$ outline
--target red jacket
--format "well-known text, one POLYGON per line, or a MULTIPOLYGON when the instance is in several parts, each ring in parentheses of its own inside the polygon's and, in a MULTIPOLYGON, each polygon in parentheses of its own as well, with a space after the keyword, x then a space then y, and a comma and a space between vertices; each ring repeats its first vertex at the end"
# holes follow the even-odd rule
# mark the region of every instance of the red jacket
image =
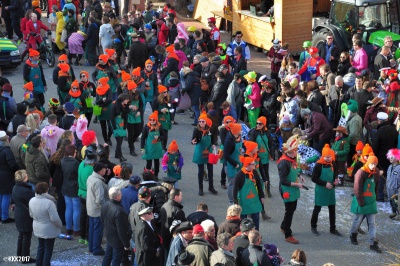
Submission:
POLYGON ((50 29, 39 20, 37 20, 37 28, 35 28, 33 23, 30 19, 26 24, 25 34, 29 35, 29 40, 28 38, 27 44, 35 44, 35 42, 41 43, 42 42, 41 31, 42 29, 46 31, 50 31, 48 30, 50 29), (33 36, 29 34, 32 32, 33 32, 37 34, 36 36, 33 36))
POLYGON ((320 74, 319 67, 324 64, 325 64, 325 60, 318 56, 319 57, 313 58, 311 57, 308 59, 306 61, 303 65, 301 69, 298 72, 299 75, 301 75, 307 70, 308 66, 316 66, 316 75, 317 77, 321 75, 320 74), (307 63, 308 61, 308 65, 307 63))

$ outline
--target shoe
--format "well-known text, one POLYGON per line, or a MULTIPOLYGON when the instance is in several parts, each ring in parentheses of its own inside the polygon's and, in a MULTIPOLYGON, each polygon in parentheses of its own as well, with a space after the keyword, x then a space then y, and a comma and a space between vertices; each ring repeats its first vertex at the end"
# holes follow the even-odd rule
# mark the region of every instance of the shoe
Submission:
POLYGON ((311 231, 314 235, 319 236, 320 235, 316 228, 311 228, 311 231))
POLYGON ((136 157, 137 155, 135 152, 135 150, 131 150, 130 153, 130 155, 136 157))
POLYGON ((341 237, 343 235, 335 229, 336 230, 331 230, 330 233, 337 236, 341 237))
POLYGON ((81 244, 85 244, 85 241, 88 241, 82 238, 80 238, 78 242, 81 244))
POLYGON ((390 215, 389 216, 390 219, 394 219, 397 215, 398 214, 394 213, 390 215))
POLYGON ((215 195, 219 194, 218 193, 218 191, 217 191, 213 188, 209 188, 208 191, 215 195))
POLYGON ((36 263, 36 259, 32 258, 28 258, 30 259, 27 261, 22 262, 22 264, 31 264, 36 263))
POLYGON ((358 229, 358 233, 363 234, 361 235, 366 235, 366 232, 360 228, 358 229))
POLYGON ((227 189, 227 188, 226 184, 222 184, 221 187, 223 189, 227 189))
POLYGON ((344 180, 349 182, 351 183, 354 183, 354 179, 348 177, 344 180))
POLYGON ((383 199, 378 199, 375 201, 380 202, 385 202, 385 200, 383 199))
POLYGON ((99 250, 101 251, 91 253, 95 256, 104 256, 105 255, 105 251, 103 250, 99 250))
POLYGON ((179 125, 179 123, 174 121, 172 121, 172 124, 175 125, 179 125))
POLYGON ((285 233, 283 229, 280 228, 281 233, 285 234, 283 233, 285 233))
POLYGON ((11 218, 7 218, 6 220, 2 220, 1 223, 4 224, 11 223, 15 222, 15 219, 11 218))
POLYGON ((205 195, 204 194, 203 189, 199 189, 198 195, 201 196, 205 195))
POLYGON ((351 244, 356 245, 358 245, 357 237, 357 233, 352 233, 350 237, 351 243, 351 244))
POLYGON ((286 241, 293 244, 297 244, 300 242, 292 236, 289 237, 284 240, 286 241))
POLYGON ((193 122, 192 124, 191 122, 191 126, 197 126, 197 124, 193 122))
POLYGON ((93 118, 93 123, 97 123, 98 121, 98 117, 96 115, 94 119, 93 118))
POLYGON ((128 138, 126 136, 122 139, 124 139, 124 141, 128 141, 128 138))
POLYGON ((77 66, 79 66, 79 62, 77 61, 75 61, 74 65, 77 66))
POLYGON ((267 215, 265 211, 262 211, 261 214, 263 220, 267 220, 272 218, 271 217, 267 215))
POLYGON ((66 230, 66 235, 72 236, 73 234, 73 230, 66 230))
POLYGON ((120 162, 124 162, 128 160, 122 156, 119 158, 120 162))
POLYGON ((382 253, 382 251, 378 245, 379 244, 375 241, 373 245, 370 245, 370 249, 378 253, 382 253))
POLYGON ((178 114, 182 114, 186 111, 180 109, 175 112, 178 114))

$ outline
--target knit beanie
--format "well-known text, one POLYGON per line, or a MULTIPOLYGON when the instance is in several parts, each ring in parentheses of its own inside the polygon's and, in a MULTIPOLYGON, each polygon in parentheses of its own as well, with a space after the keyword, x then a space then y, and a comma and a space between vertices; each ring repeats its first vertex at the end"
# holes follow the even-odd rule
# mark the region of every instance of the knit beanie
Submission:
POLYGON ((361 150, 362 151, 364 147, 364 143, 363 145, 362 141, 358 141, 356 145, 356 152, 361 150))
POLYGON ((178 145, 176 141, 177 140, 172 140, 172 141, 169 146, 168 148, 168 152, 174 152, 178 151, 178 145))
POLYGON ((251 152, 256 148, 258 148, 258 144, 256 142, 244 140, 244 145, 246 149, 246 153, 250 153, 251 152))
POLYGON ((229 128, 230 126, 231 133, 234 135, 239 134, 241 132, 242 128, 241 124, 235 123, 230 123, 229 128))
POLYGON ((265 126, 266 126, 267 122, 267 118, 263 116, 261 116, 256 120, 259 121, 265 126))
POLYGON ((358 109, 358 104, 355 100, 351 99, 350 99, 347 105, 348 105, 348 110, 352 112, 353 113, 357 113, 358 109))

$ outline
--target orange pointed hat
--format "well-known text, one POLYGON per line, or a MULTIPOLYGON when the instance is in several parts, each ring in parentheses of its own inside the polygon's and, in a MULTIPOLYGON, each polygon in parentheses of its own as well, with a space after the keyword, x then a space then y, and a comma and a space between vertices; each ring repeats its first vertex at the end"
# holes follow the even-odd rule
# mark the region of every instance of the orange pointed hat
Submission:
POLYGON ((251 152, 256 148, 258 148, 258 144, 256 142, 244 140, 244 145, 246 149, 246 153, 250 153, 251 152))
POLYGON ((33 82, 31 81, 29 82, 25 84, 24 84, 23 88, 27 90, 32 92, 34 88, 33 82))
POLYGON ((130 91, 137 88, 137 84, 132 80, 128 80, 127 83, 127 89, 130 91))
POLYGON ((169 146, 168 148, 168 152, 174 152, 178 151, 178 147, 179 148, 177 143, 176 140, 172 140, 172 141, 169 146))
POLYGON ((168 91, 168 90, 165 86, 161 85, 158 85, 158 93, 161 94, 166 91, 168 91))
POLYGON ((121 71, 121 74, 122 82, 125 82, 131 79, 132 78, 130 74, 125 71, 121 71))
POLYGON ((139 67, 136 68, 132 70, 134 71, 131 72, 132 76, 140 76, 140 74, 141 68, 139 67))

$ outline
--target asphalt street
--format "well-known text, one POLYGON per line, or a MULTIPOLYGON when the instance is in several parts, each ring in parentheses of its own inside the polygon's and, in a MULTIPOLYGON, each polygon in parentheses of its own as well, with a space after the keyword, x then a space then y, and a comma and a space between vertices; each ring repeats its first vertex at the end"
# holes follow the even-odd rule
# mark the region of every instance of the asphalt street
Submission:
MULTIPOLYGON (((301 244, 295 245, 287 243, 279 229, 284 213, 284 206, 278 191, 278 179, 276 163, 271 161, 270 170, 272 189, 272 198, 266 200, 266 210, 273 219, 266 221, 261 221, 260 228, 263 238, 263 243, 272 243, 278 246, 281 255, 286 263, 290 261, 290 257, 293 250, 299 248, 304 250, 307 256, 308 265, 322 265, 327 262, 331 262, 337 265, 384 265, 394 263, 400 263, 400 258, 395 256, 400 252, 399 240, 400 222, 389 219, 390 207, 388 202, 378 203, 379 211, 376 218, 377 228, 377 236, 384 251, 382 254, 377 254, 369 250, 368 235, 359 235, 359 246, 351 246, 348 235, 353 216, 350 212, 350 207, 352 187, 348 185, 336 189, 337 201, 337 230, 342 233, 343 237, 333 236, 329 232, 328 209, 322 208, 318 226, 321 236, 314 236, 310 229, 310 221, 314 203, 314 185, 311 181, 310 177, 306 177, 306 185, 310 187, 309 191, 302 191, 294 217, 292 228, 295 237, 299 240, 301 244)), ((169 134, 169 141, 176 139, 185 161, 179 186, 183 191, 183 200, 184 210, 187 215, 195 211, 198 203, 202 201, 208 204, 210 214, 214 216, 218 223, 224 222, 228 201, 226 191, 220 188, 220 179, 221 165, 217 164, 214 168, 214 182, 219 194, 215 195, 208 193, 206 183, 204 197, 198 196, 197 175, 197 166, 192 163, 193 147, 190 143, 193 127, 189 125, 192 121, 189 113, 176 115, 176 121, 180 124, 173 127, 169 134)), ((78 239, 68 240, 56 239, 51 265, 58 266, 101 265, 102 258, 89 254, 86 246, 78 243, 78 239)), ((14 223, 9 224, 0 224, 0 265, 18 265, 18 263, 7 261, 9 256, 15 256, 18 234, 14 223)), ((13 85, 15 98, 18 102, 22 101, 22 88, 23 84, 22 71, 22 65, 14 69, 2 69, 4 77, 8 78, 13 85)), ((124 142, 123 147, 124 156, 134 165, 134 174, 140 174, 145 164, 141 157, 133 157, 129 155, 128 145, 124 142)), ((57 97, 56 88, 51 79, 53 69, 44 64, 44 71, 49 89, 45 95, 46 101, 51 97, 57 97)), ((265 69, 267 64, 263 54, 251 52, 258 67, 265 69)), ((31 256, 36 258, 37 237, 32 237, 31 256)), ((93 67, 74 66, 75 74, 78 76, 80 70, 93 71, 93 67)), ((102 141, 99 124, 92 123, 90 127, 98 133, 100 144, 102 141)), ((111 158, 115 163, 114 154, 114 146, 111 153, 111 158)), ((147 108, 145 118, 149 115, 151 109, 147 108)), ((368 231, 365 221, 362 226, 365 231, 368 231)), ((139 150, 139 143, 135 143, 136 149, 139 150)), ((248 69, 253 69, 251 61, 248 69)), ((228 39, 227 34, 223 37, 228 39)))

